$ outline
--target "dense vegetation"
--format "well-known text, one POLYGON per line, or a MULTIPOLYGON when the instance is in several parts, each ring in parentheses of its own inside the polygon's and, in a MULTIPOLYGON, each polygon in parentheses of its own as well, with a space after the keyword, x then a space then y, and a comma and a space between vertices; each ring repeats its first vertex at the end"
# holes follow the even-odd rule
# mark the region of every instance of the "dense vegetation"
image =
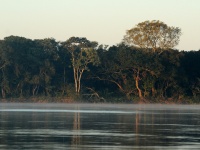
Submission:
POLYGON ((97 42, 90 41, 85 38, 73 37, 63 42, 59 42, 52 38, 31 40, 23 37, 13 36, 9 36, 0 41, 0 83, 1 93, 0 95, 2 99, 15 98, 48 97, 67 97, 73 99, 80 99, 90 101, 102 101, 119 102, 124 101, 129 102, 143 101, 158 102, 163 101, 167 102, 172 100, 184 103, 189 102, 200 103, 200 51, 180 51, 166 47, 162 48, 146 47, 138 47, 124 42, 110 47, 98 44, 97 42))

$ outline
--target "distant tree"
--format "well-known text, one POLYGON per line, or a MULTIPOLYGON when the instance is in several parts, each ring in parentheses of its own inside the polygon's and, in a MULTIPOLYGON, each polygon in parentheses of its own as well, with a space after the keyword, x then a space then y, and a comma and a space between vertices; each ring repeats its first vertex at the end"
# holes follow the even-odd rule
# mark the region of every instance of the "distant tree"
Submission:
POLYGON ((60 94, 63 96, 67 94, 67 89, 69 88, 69 84, 74 81, 73 78, 73 72, 71 68, 70 67, 71 63, 70 58, 71 60, 71 55, 69 51, 65 50, 67 49, 63 47, 62 42, 59 42, 58 51, 59 59, 55 62, 56 76, 54 79, 54 85, 58 88, 56 89, 60 92, 56 92, 60 94))
POLYGON ((4 68, 8 63, 8 61, 6 51, 4 45, 5 47, 4 40, 0 40, 0 69, 4 68))
POLYGON ((52 85, 52 80, 55 75, 55 62, 59 59, 58 50, 58 43, 52 38, 45 38, 47 39, 36 40, 34 41, 36 50, 40 53, 39 60, 38 60, 40 63, 34 74, 34 76, 32 76, 31 83, 32 84, 34 85, 33 88, 32 92, 34 96, 39 87, 43 89, 45 93, 46 96, 52 95, 54 90, 53 91, 54 85, 52 85))
POLYGON ((129 98, 130 100, 130 95, 134 93, 135 89, 134 85, 134 81, 132 78, 132 69, 130 69, 132 66, 132 59, 133 61, 132 54, 133 50, 129 47, 124 45, 119 45, 117 46, 113 46, 108 49, 108 51, 103 51, 100 56, 101 60, 101 64, 98 71, 96 73, 97 79, 107 81, 116 85, 121 93, 125 94, 128 100, 129 98))
POLYGON ((12 36, 8 36, 10 37, 5 37, 1 46, 2 52, 4 59, 5 64, 8 64, 2 68, 2 97, 4 97, 9 94, 14 95, 18 95, 19 93, 20 97, 28 87, 24 87, 27 85, 27 80, 25 79, 30 72, 29 71, 29 64, 31 63, 30 59, 32 58, 31 53, 31 48, 33 45, 32 40, 24 38, 25 37, 12 36))
POLYGON ((119 89, 121 92, 125 94, 127 99, 131 99, 131 95, 136 95, 142 100, 148 96, 150 95, 146 94, 147 93, 151 93, 153 96, 155 89, 154 85, 155 81, 155 80, 159 75, 162 66, 158 63, 159 59, 158 61, 157 55, 151 54, 153 53, 148 53, 145 51, 141 49, 133 48, 122 43, 121 45, 115 46, 110 47, 109 50, 104 52, 104 55, 101 55, 101 64, 99 69, 98 78, 98 79, 108 81, 115 84, 119 89))
POLYGON ((185 72, 184 77, 185 75, 186 81, 182 83, 184 83, 184 89, 186 89, 189 96, 191 96, 191 93, 195 98, 198 94, 200 96, 200 64, 200 50, 198 51, 192 51, 184 52, 184 56, 183 58, 182 56, 181 65, 185 72))
POLYGON ((149 49, 149 48, 153 50, 153 52, 154 52, 159 49, 165 50, 163 49, 169 49, 174 47, 179 43, 179 39, 181 34, 181 29, 177 27, 171 27, 162 22, 158 20, 154 20, 152 21, 145 21, 138 24, 133 28, 129 30, 127 30, 124 40, 125 42, 131 45, 138 46, 141 48, 149 49))
POLYGON ((71 60, 73 69, 75 86, 76 93, 78 94, 80 93, 81 81, 82 76, 84 71, 89 70, 88 66, 90 65, 88 64, 97 65, 99 64, 99 58, 96 50, 95 49, 96 45, 97 47, 97 42, 92 42, 88 40, 85 38, 76 37, 72 37, 67 40, 67 41, 63 43, 63 45, 71 54, 71 60))
POLYGON ((160 61, 160 62, 162 65, 162 69, 159 77, 156 84, 157 86, 157 92, 159 97, 162 98, 170 98, 168 97, 174 98, 178 98, 182 96, 184 92, 183 91, 181 87, 179 82, 184 82, 182 79, 184 75, 180 67, 180 59, 184 56, 178 50, 174 50, 170 49, 171 50, 166 50, 161 54, 159 55, 160 61))

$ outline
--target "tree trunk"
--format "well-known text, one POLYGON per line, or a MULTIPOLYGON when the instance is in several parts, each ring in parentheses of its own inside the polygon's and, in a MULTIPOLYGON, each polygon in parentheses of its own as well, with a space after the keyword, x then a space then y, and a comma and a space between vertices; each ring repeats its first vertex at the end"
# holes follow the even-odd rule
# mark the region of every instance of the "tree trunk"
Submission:
POLYGON ((66 84, 65 86, 66 82, 66 78, 65 75, 66 77, 65 65, 63 68, 63 80, 64 84, 62 92, 62 95, 64 95, 66 90, 66 84))
POLYGON ((152 87, 151 92, 152 90, 152 96, 154 97, 156 95, 156 91, 155 87, 152 87))
POLYGON ((137 76, 135 78, 135 84, 138 91, 139 98, 142 99, 143 99, 142 91, 139 86, 139 79, 140 81, 139 74, 139 69, 137 72, 137 76))
POLYGON ((84 69, 80 70, 81 69, 74 68, 74 74, 75 88, 76 94, 78 94, 78 96, 80 92, 81 82, 82 75, 84 71, 84 69))
POLYGON ((72 51, 71 56, 72 54, 72 62, 74 75, 74 79, 75 89, 76 95, 78 92, 78 70, 75 66, 75 57, 72 51))
POLYGON ((38 88, 38 86, 36 84, 32 91, 32 95, 35 96, 36 92, 36 91, 38 88))
POLYGON ((3 88, 2 88, 1 92, 2 90, 2 98, 5 99, 6 95, 6 94, 3 88))
POLYGON ((73 71, 74 69, 74 79, 75 89, 76 94, 77 92, 77 71, 74 67, 73 71))
POLYGON ((20 97, 23 97, 23 89, 21 87, 20 92, 20 97))
POLYGON ((139 80, 137 76, 135 80, 136 84, 136 87, 138 91, 139 98, 142 99, 143 99, 142 91, 139 87, 139 80))
POLYGON ((79 70, 78 83, 78 92, 77 90, 78 94, 80 93, 81 81, 82 75, 84 71, 84 69, 80 70, 79 70))

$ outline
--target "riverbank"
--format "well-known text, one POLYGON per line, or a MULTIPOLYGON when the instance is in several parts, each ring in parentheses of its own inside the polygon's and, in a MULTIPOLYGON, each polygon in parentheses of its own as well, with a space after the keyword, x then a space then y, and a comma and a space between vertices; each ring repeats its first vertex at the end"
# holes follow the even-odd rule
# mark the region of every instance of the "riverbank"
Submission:
POLYGON ((47 97, 39 97, 35 98, 35 97, 33 98, 12 98, 4 99, 0 99, 0 102, 7 103, 76 103, 74 102, 76 101, 71 98, 66 98, 68 97, 63 98, 59 98, 47 97))
POLYGON ((3 103, 110 103, 129 104, 168 104, 200 104, 200 99, 189 98, 185 99, 174 99, 170 98, 166 99, 147 99, 141 100, 137 98, 136 98, 132 100, 127 100, 122 98, 118 98, 100 99, 84 99, 68 97, 31 97, 27 98, 14 98, 0 99, 0 102, 3 103))

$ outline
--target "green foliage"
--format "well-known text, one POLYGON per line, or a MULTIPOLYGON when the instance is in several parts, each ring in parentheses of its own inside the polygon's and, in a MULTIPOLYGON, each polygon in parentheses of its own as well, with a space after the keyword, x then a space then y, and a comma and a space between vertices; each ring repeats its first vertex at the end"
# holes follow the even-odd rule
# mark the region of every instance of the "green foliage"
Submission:
POLYGON ((85 38, 73 37, 72 37, 63 43, 63 47, 68 51, 71 53, 71 61, 73 69, 74 76, 75 90, 78 95, 79 95, 81 87, 81 81, 84 71, 89 70, 88 66, 90 65, 88 64, 97 65, 101 62, 99 62, 99 58, 95 49, 95 48, 97 45, 97 43, 95 42, 91 42, 85 38))
POLYGON ((158 20, 154 20, 150 21, 145 21, 138 24, 133 28, 127 31, 125 36, 124 41, 128 43, 129 44, 133 44, 142 48, 149 49, 147 48, 152 48, 154 52, 159 48, 163 49, 161 50, 172 48, 176 46, 178 44, 181 33, 181 29, 177 27, 170 27, 168 26, 164 23, 158 20))
MULTIPOLYGON (((22 37, 14 36, 9 36, 0 41, 0 78, 1 98, 12 98, 41 97, 45 98, 54 97, 67 97, 68 99, 81 100, 84 98, 91 102, 137 102, 141 101, 162 102, 167 102, 172 99, 176 99, 176 102, 189 103, 200 103, 200 51, 195 51, 181 52, 173 49, 159 48, 152 54, 153 47, 139 48, 127 45, 123 43, 109 47, 96 44, 98 43, 90 41, 85 38, 73 37, 64 42, 58 42, 51 38, 38 40, 33 40, 22 37)), ((153 22, 156 23, 163 25, 161 22, 153 22)), ((151 24, 152 22, 147 22, 151 24)))

